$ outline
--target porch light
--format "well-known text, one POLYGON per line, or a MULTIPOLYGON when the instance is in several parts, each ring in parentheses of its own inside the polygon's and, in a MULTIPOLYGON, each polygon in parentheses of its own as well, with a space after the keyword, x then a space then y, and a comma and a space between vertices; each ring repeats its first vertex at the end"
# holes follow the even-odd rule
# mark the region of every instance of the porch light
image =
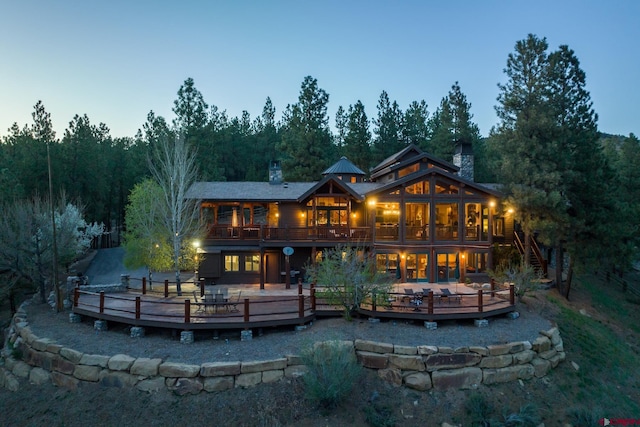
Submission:
POLYGON ((489 203, 489 205, 491 208, 495 207, 496 203, 495 205, 495 201, 491 200, 489 203))
POLYGON ((377 203, 376 199, 369 199, 367 203, 370 207, 375 207, 377 203))
POLYGON ((194 248, 198 248, 200 247, 200 243, 199 240, 194 240, 193 243, 192 242, 194 248))
POLYGON ((277 218, 279 218, 279 213, 276 213, 275 216, 277 218))
POLYGON ((512 214, 514 213, 514 209, 512 208, 508 208, 507 212, 508 214, 512 214))
POLYGON ((354 220, 357 216, 358 215, 354 212, 353 214, 352 212, 352 218, 354 218, 354 220))
POLYGON ((305 212, 301 212, 300 215, 303 219, 305 216, 305 212))

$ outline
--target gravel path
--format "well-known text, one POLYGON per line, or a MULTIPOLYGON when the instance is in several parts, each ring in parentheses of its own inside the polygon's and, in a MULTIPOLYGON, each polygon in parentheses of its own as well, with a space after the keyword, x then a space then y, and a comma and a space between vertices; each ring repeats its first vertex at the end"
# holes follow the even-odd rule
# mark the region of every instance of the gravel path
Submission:
POLYGON ((26 305, 29 323, 35 335, 54 339, 57 343, 85 353, 110 355, 125 354, 136 357, 160 358, 167 361, 195 364, 216 361, 239 361, 271 359, 299 353, 302 349, 316 341, 365 339, 401 345, 431 345, 456 347, 474 345, 486 345, 526 340, 533 341, 541 330, 548 330, 551 326, 550 322, 524 305, 518 307, 520 317, 514 321, 502 316, 489 319, 489 326, 482 328, 475 327, 472 321, 455 321, 439 322, 437 330, 427 330, 422 324, 399 321, 383 321, 375 324, 365 319, 358 319, 348 322, 340 318, 318 319, 301 331, 293 331, 293 327, 274 329, 265 329, 261 335, 255 329, 252 341, 240 341, 238 330, 221 333, 219 339, 214 339, 211 332, 196 333, 195 342, 191 344, 181 344, 178 336, 172 336, 169 331, 147 329, 145 338, 130 338, 127 327, 111 325, 109 331, 98 332, 93 329, 93 319, 83 317, 83 322, 78 324, 69 323, 69 312, 54 313, 48 305, 34 303, 26 305))

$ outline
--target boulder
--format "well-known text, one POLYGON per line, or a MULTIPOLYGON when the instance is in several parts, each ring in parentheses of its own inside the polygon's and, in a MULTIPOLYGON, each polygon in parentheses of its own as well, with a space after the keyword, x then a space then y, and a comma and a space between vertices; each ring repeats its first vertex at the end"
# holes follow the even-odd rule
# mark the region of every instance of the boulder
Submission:
POLYGON ((481 359, 479 366, 481 368, 500 368, 508 366, 513 363, 513 356, 510 354, 504 354, 506 355, 494 356, 488 356, 481 359))
POLYGON ((365 351, 357 351, 356 354, 358 360, 361 365, 367 368, 376 369, 385 369, 388 365, 388 355, 384 354, 377 353, 365 351))
POLYGON ((420 391, 424 391, 432 388, 432 383, 430 375, 427 373, 416 372, 408 374, 404 378, 404 382, 407 387, 420 391))
POLYGON ((201 364, 200 375, 204 377, 229 376, 237 375, 241 373, 241 362, 209 362, 201 364))
POLYGON ((163 359, 157 358, 152 359, 148 358, 137 358, 133 363, 130 368, 130 373, 133 375, 145 376, 149 377, 158 375, 160 363, 161 364, 163 359))
POLYGON ((191 365, 172 362, 164 362, 159 365, 159 374, 164 377, 169 378, 176 378, 180 377, 187 378, 191 378, 195 377, 199 374, 200 370, 200 365, 191 365))
POLYGON ((240 387, 245 388, 254 386, 261 383, 262 379, 262 372, 255 372, 251 373, 247 373, 241 374, 236 377, 235 383, 235 387, 240 387))
POLYGON ((425 364, 421 356, 398 355, 394 354, 388 355, 389 364, 392 366, 402 370, 419 371, 425 371, 425 364))
POLYGON ((139 381, 136 385, 136 388, 141 391, 151 392, 155 392, 160 390, 165 387, 164 377, 155 377, 157 378, 152 378, 139 381))
POLYGON ((378 376, 383 380, 389 383, 397 386, 401 386, 403 380, 401 370, 397 368, 391 367, 390 368, 382 369, 378 370, 378 376))
POLYGON ((109 359, 108 364, 108 369, 115 371, 127 371, 132 365, 136 359, 132 357, 125 354, 116 354, 109 359))
POLYGON ((262 382, 265 383, 269 383, 278 381, 284 377, 284 370, 276 369, 278 370, 271 370, 263 371, 262 374, 262 382))
POLYGON ((427 371, 434 371, 446 369, 456 369, 475 365, 479 363, 482 358, 478 353, 461 353, 443 354, 439 353, 433 355, 427 356, 425 360, 427 371))
POLYGON ((51 380, 51 376, 50 372, 38 367, 34 367, 36 368, 31 369, 29 376, 29 381, 31 384, 40 385, 47 383, 51 380))
POLYGON ((95 382, 99 381, 100 377, 100 373, 103 369, 99 366, 76 365, 73 375, 76 378, 83 381, 95 382))
POLYGON ((175 395, 183 396, 189 394, 194 395, 199 394, 203 389, 203 383, 199 379, 193 378, 179 378, 171 389, 175 395))
POLYGON ((358 350, 377 353, 393 353, 394 349, 393 344, 370 341, 366 340, 356 339, 354 343, 355 349, 358 350))
POLYGON ((281 358, 279 359, 270 360, 262 361, 258 361, 242 362, 241 367, 241 373, 245 373, 262 372, 268 370, 273 370, 282 369, 286 368, 287 364, 287 358, 281 358))
POLYGON ((204 378, 203 385, 203 389, 208 392, 218 392, 228 390, 234 387, 234 376, 220 376, 218 377, 210 377, 204 378))
POLYGON ((482 381, 482 369, 475 367, 464 367, 466 368, 447 370, 437 370, 432 373, 432 377, 433 387, 437 389, 455 388, 460 389, 469 389, 477 387, 482 381))

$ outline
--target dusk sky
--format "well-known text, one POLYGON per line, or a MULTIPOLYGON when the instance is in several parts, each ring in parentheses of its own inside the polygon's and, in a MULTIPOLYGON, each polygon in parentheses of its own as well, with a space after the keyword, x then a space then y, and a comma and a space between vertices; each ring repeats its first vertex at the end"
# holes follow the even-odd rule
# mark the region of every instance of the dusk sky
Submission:
POLYGON ((346 1, 146 1, 126 0, 90 1, 0 0, 0 136, 14 123, 31 125, 33 106, 41 99, 60 139, 74 114, 87 114, 93 124, 106 123, 114 137, 134 136, 151 110, 171 121, 173 103, 180 85, 191 76, 206 102, 235 117, 247 110, 253 118, 261 113, 266 97, 271 97, 278 119, 287 105, 296 102, 304 76, 312 75, 329 95, 330 122, 333 127, 336 109, 362 101, 369 119, 377 116, 377 100, 384 89, 403 111, 412 100, 425 100, 431 114, 457 80, 472 106, 473 119, 485 137, 497 122, 495 111, 498 83, 507 81, 503 71, 517 41, 532 33, 546 38, 552 51, 564 43, 574 50, 586 75, 600 131, 615 134, 640 133, 640 23, 640 0, 588 1, 346 1))

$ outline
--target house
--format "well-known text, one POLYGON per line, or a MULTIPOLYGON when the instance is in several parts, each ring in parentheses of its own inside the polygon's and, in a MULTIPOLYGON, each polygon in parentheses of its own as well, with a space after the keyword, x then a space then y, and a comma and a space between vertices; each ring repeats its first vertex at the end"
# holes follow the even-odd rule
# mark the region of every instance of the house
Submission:
POLYGON ((458 144, 453 164, 436 158, 412 145, 389 157, 371 170, 369 176, 344 157, 326 170, 317 182, 284 182, 279 162, 272 162, 268 182, 196 182, 189 190, 188 196, 201 202, 201 218, 208 226, 208 235, 201 248, 202 260, 199 266, 199 276, 209 283, 273 283, 294 281, 304 276, 304 265, 322 258, 322 252, 339 245, 354 246, 375 256, 378 270, 392 275, 400 282, 445 282, 463 280, 486 280, 486 271, 493 266, 491 247, 495 243, 511 243, 513 232, 513 216, 500 210, 500 193, 491 187, 473 182, 473 154, 468 145, 458 144))

